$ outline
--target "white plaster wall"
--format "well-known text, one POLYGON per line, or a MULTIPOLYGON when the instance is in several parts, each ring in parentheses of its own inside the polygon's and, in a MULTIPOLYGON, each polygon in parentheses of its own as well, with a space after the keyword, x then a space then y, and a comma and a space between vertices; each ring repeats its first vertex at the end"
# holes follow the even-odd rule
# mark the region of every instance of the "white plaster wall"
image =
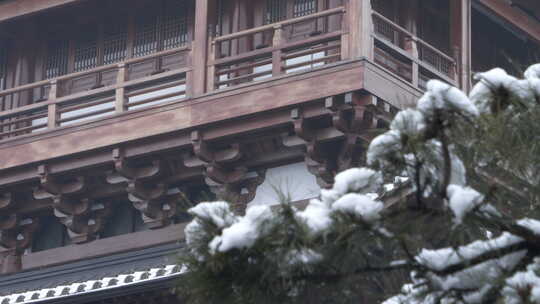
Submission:
POLYGON ((275 188, 284 193, 288 193, 291 197, 291 201, 295 201, 317 197, 319 195, 320 189, 316 182, 316 178, 308 171, 304 162, 300 162, 283 166, 268 169, 266 172, 266 177, 264 182, 257 188, 255 199, 248 205, 267 204, 279 204, 278 195, 275 188))

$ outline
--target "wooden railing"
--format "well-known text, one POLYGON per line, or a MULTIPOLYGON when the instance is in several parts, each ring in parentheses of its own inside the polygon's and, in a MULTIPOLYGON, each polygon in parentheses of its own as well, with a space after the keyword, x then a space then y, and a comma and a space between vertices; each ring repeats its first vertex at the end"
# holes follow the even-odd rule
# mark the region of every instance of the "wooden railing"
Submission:
POLYGON ((147 56, 130 59, 124 62, 95 68, 90 70, 62 76, 54 79, 41 81, 11 89, 0 91, 0 100, 9 99, 14 101, 26 99, 33 99, 36 103, 18 107, 8 111, 0 112, 0 140, 34 132, 51 129, 76 123, 80 123, 148 106, 189 97, 191 69, 188 65, 191 48, 183 47, 164 51, 147 56))
POLYGON ((208 67, 208 89, 212 90, 255 81, 325 65, 343 59, 346 48, 342 48, 342 40, 349 39, 343 17, 345 13, 344 6, 316 13, 227 35, 216 37, 210 40, 210 55, 208 67), (240 50, 239 45, 245 48, 240 50))
POLYGON ((373 29, 375 41, 374 50, 374 60, 398 75, 424 90, 427 79, 438 78, 454 85, 457 83, 457 74, 458 68, 454 59, 438 49, 414 35, 377 12, 373 11, 373 29))

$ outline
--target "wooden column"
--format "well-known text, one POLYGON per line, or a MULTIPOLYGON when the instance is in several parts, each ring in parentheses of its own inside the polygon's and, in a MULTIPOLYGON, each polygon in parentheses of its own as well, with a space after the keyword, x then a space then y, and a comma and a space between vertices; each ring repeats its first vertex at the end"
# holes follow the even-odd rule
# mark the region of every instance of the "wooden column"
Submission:
MULTIPOLYGON (((281 49, 275 49, 272 53, 272 76, 279 76, 282 72, 282 63, 281 58, 282 54, 281 49)), ((276 47, 280 46, 282 42, 282 36, 283 36, 281 24, 274 27, 274 29, 273 46, 276 47)))
MULTIPOLYGON (((123 85, 122 87, 118 87, 115 92, 115 111, 116 113, 120 113, 126 111, 127 107, 127 99, 125 93, 125 88, 123 85)), ((117 65, 118 74, 117 75, 117 83, 118 85, 122 85, 126 80, 127 76, 126 69, 126 65, 123 63, 121 63, 117 65)))
POLYGON ((205 93, 207 54, 208 28, 208 22, 209 2, 212 0, 197 0, 196 2, 195 15, 195 32, 194 36, 191 61, 193 66, 192 91, 193 95, 199 95, 205 93))
POLYGON ((58 84, 56 79, 54 79, 50 81, 50 88, 48 101, 53 103, 48 104, 48 110, 47 121, 48 129, 52 129, 56 128, 59 124, 58 121, 60 118, 59 112, 58 111, 58 107, 56 103, 56 99, 58 95, 58 84))
POLYGON ((349 19, 350 43, 350 57, 355 58, 364 57, 368 59, 373 59, 373 45, 372 30, 371 1, 365 0, 349 0, 348 10, 347 15, 349 19))
POLYGON ((453 56, 457 63, 456 70, 456 82, 460 85, 461 89, 467 92, 471 89, 471 0, 456 0, 451 2, 451 45, 454 55, 453 56))

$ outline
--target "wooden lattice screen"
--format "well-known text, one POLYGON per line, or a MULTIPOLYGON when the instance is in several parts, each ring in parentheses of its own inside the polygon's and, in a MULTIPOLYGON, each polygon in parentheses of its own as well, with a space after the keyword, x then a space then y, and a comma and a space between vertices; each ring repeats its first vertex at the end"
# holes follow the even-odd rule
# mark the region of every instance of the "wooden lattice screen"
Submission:
POLYGON ((103 55, 102 64, 106 65, 111 64, 125 60, 127 56, 127 26, 126 22, 117 22, 112 22, 106 25, 103 36, 103 55))
POLYGON ((188 1, 182 0, 166 0, 160 9, 153 9, 149 11, 145 11, 136 18, 134 49, 133 53, 134 57, 138 57, 150 54, 159 51, 178 47, 184 45, 188 40, 188 1))
POLYGON ((268 24, 278 22, 286 19, 287 17, 287 1, 285 0, 267 0, 266 4, 265 23, 268 24))
POLYGON ((179 47, 185 44, 188 40, 188 31, 189 1, 183 0, 170 0, 165 2, 160 31, 161 31, 162 47, 163 50, 179 47))
POLYGON ((317 12, 317 0, 294 0, 293 9, 293 17, 298 17, 308 15, 317 12))
POLYGON ((49 43, 47 49, 47 55, 45 67, 45 78, 49 79, 63 75, 67 73, 68 63, 68 48, 69 44, 68 40, 54 40, 49 43))
POLYGON ((151 11, 146 10, 137 16, 136 20, 135 29, 135 34, 133 54, 134 57, 138 57, 150 54, 157 51, 157 44, 158 36, 157 38, 158 30, 157 32, 158 23, 159 19, 157 10, 149 10, 151 11))
POLYGON ((85 70, 96 67, 98 63, 98 50, 97 31, 92 27, 86 27, 81 30, 75 43, 74 62, 74 71, 77 72, 85 70))

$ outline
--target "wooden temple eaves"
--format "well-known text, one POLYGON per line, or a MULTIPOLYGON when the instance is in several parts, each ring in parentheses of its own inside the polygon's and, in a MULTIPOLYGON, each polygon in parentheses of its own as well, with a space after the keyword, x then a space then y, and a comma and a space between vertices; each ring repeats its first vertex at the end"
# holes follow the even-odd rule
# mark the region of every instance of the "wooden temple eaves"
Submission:
POLYGON ((405 23, 394 13, 399 11, 401 1, 394 7, 386 7, 379 1, 350 0, 334 1, 311 0, 312 6, 297 6, 290 0, 283 12, 265 12, 265 1, 171 0, 122 0, 110 2, 100 18, 84 17, 80 24, 98 22, 94 36, 78 39, 61 21, 50 29, 60 29, 58 41, 37 40, 40 25, 90 8, 100 12, 98 4, 105 1, 35 0, 0 1, 0 160, 0 236, 2 271, 8 273, 171 243, 181 238, 191 201, 185 196, 194 189, 205 188, 211 197, 236 201, 235 212, 242 213, 274 167, 302 162, 321 188, 330 187, 337 172, 363 164, 365 150, 371 139, 388 125, 398 109, 410 106, 421 96, 429 78, 435 78, 467 90, 471 85, 470 24, 471 0, 451 1, 446 15, 429 7, 410 5, 402 11, 405 23), (39 224, 48 221, 56 223, 65 234, 57 243, 64 247, 32 252, 33 239, 39 239, 39 224), (418 15, 424 13, 445 15, 451 32, 443 41, 437 41, 438 33, 424 33, 426 24, 416 21, 418 15), (147 25, 158 39, 147 42, 137 18, 145 11, 154 17, 147 25), (123 221, 125 236, 109 233, 118 213, 136 215, 123 221), (135 6, 118 19, 125 30, 108 19, 128 2, 135 6), (170 13, 167 7, 178 4, 190 14, 170 13), (9 41, 9 55, 2 57, 2 41, 9 41), (15 42, 12 38, 19 24, 21 40, 15 42))

